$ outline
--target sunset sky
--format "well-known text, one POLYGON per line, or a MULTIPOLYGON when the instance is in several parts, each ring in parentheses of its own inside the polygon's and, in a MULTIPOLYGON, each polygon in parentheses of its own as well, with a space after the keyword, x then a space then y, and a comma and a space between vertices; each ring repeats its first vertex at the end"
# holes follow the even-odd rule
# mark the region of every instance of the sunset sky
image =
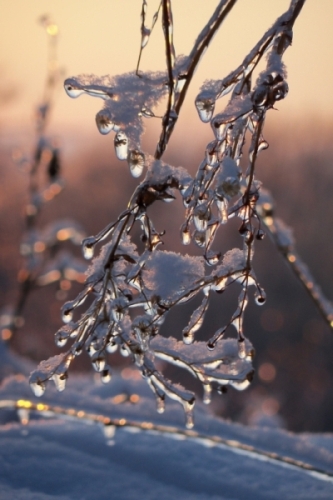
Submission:
MULTIPOLYGON (((58 48, 59 62, 64 69, 64 77, 73 76, 84 73, 93 73, 99 75, 124 73, 135 69, 139 50, 141 0, 87 0, 83 1, 73 0, 0 0, 2 25, 0 33, 0 66, 3 76, 0 90, 9 87, 16 91, 16 98, 1 110, 0 124, 7 123, 6 129, 26 130, 31 124, 34 106, 40 101, 43 90, 47 56, 47 36, 44 29, 38 24, 38 17, 48 13, 58 25, 60 31, 58 48)), ((333 118, 333 93, 331 89, 333 73, 332 62, 333 32, 330 25, 333 18, 333 2, 329 0, 308 0, 295 24, 293 46, 287 50, 284 58, 288 71, 289 94, 285 102, 279 103, 278 119, 288 121, 299 115, 327 119, 333 118)), ((184 116, 192 117, 193 101, 202 82, 207 78, 221 78, 238 65, 264 32, 289 5, 289 0, 239 0, 206 53, 192 83, 184 116)), ((193 42, 218 3, 217 0, 174 0, 173 7, 175 30, 175 46, 178 54, 189 52, 193 42)), ((101 102, 85 96, 74 101, 70 100, 60 86, 56 99, 51 128, 55 130, 96 130, 94 116, 102 106, 101 102)), ((164 69, 165 60, 160 26, 158 22, 151 40, 143 54, 142 69, 164 69)), ((148 1, 150 18, 156 9, 157 1, 148 1)))

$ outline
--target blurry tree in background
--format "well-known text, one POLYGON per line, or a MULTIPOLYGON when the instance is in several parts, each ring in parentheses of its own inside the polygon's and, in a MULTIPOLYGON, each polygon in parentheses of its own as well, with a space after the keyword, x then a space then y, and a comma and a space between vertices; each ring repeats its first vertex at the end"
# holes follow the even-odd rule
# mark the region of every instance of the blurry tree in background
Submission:
MULTIPOLYGON (((56 333, 56 343, 61 347, 73 338, 70 349, 42 363, 32 375, 31 383, 36 395, 42 395, 48 380, 52 379, 59 390, 64 390, 70 362, 84 350, 88 352, 94 368, 106 383, 111 377, 109 365, 116 351, 134 361, 156 395, 158 411, 163 412, 165 395, 177 400, 184 406, 188 426, 192 426, 192 414, 195 397, 191 383, 186 377, 181 379, 188 389, 179 386, 179 368, 186 368, 203 386, 205 403, 210 403, 212 388, 224 395, 229 385, 239 390, 247 387, 252 379, 253 348, 243 332, 244 310, 250 310, 244 325, 258 352, 259 363, 258 376, 262 383, 245 397, 228 396, 224 415, 232 411, 248 422, 282 414, 290 425, 300 428, 301 422, 288 414, 288 407, 296 397, 277 367, 289 358, 291 379, 301 378, 301 384, 323 403, 326 397, 324 380, 306 380, 313 359, 318 360, 311 346, 318 343, 319 320, 308 320, 302 306, 298 315, 306 319, 302 334, 297 336, 296 351, 292 351, 291 340, 274 336, 287 323, 292 336, 297 332, 297 308, 295 303, 289 318, 273 305, 273 298, 260 316, 247 304, 254 301, 261 306, 265 301, 265 294, 253 269, 254 247, 260 256, 261 241, 267 233, 318 306, 328 325, 332 322, 332 308, 297 254, 290 229, 276 216, 273 199, 258 179, 258 155, 269 146, 262 134, 266 114, 289 92, 282 56, 292 42, 292 27, 305 1, 292 0, 289 10, 279 18, 233 72, 221 80, 205 82, 196 100, 200 120, 210 123, 214 134, 204 152, 197 172, 193 178, 185 168, 172 166, 162 158, 176 123, 194 72, 206 47, 236 2, 223 0, 199 35, 189 56, 175 56, 171 1, 163 0, 156 14, 148 22, 146 14, 147 2, 142 3, 141 46, 137 72, 111 77, 82 76, 65 80, 65 89, 72 98, 84 94, 102 98, 106 104, 96 117, 97 128, 103 135, 113 131, 117 159, 127 164, 135 179, 146 169, 146 176, 135 190, 126 209, 94 237, 86 238, 83 243, 84 257, 92 259, 95 247, 103 240, 107 241, 89 269, 84 289, 74 300, 65 304, 62 313, 66 325, 56 333), (166 72, 142 73, 139 65, 142 52, 159 17, 164 31, 166 54, 166 72), (161 123, 161 135, 154 154, 143 151, 141 140, 146 118, 161 123), (180 223, 182 243, 186 245, 190 255, 178 254, 173 218, 167 221, 157 201, 174 203, 179 209, 171 212, 180 223), (215 114, 216 102, 227 94, 231 96, 223 111, 215 114), (162 119, 157 116, 156 106, 161 100, 165 107, 162 119), (89 305, 79 318, 76 310, 85 300, 89 305), (272 334, 270 341, 255 332, 261 328, 272 334), (179 208, 179 197, 185 208, 185 219, 179 208), (279 379, 277 389, 269 389, 279 379)), ((273 268, 270 255, 263 263, 259 275, 267 288, 278 279, 280 271, 273 268)), ((284 299, 292 301, 296 285, 284 282, 284 299)), ((182 155, 172 162, 177 165, 187 163, 182 155)), ((280 175, 287 166, 276 165, 280 175)), ((323 378, 332 378, 323 367, 323 378)), ((285 197, 286 187, 281 181, 281 191, 285 197)), ((274 298, 275 285, 268 295, 274 298)), ((59 227, 57 233, 69 228, 59 227)), ((299 394, 299 382, 294 389, 299 394)), ((259 172, 262 180, 267 174, 259 172)))

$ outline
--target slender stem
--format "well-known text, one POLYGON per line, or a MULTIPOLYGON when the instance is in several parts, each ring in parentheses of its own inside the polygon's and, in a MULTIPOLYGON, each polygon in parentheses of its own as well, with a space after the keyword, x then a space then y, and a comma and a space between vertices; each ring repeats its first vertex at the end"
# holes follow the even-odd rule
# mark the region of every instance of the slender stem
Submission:
POLYGON ((326 298, 321 289, 316 283, 311 273, 296 251, 293 245, 287 247, 280 243, 274 218, 269 217, 266 221, 265 218, 261 219, 268 233, 279 252, 288 266, 292 271, 309 295, 317 307, 322 316, 331 329, 333 329, 333 304, 326 298))
MULTIPOLYGON (((216 32, 219 28, 224 20, 235 4, 238 0, 221 0, 218 6, 208 22, 199 35, 191 52, 188 58, 189 62, 187 67, 184 72, 185 80, 184 86, 179 95, 175 97, 175 104, 174 106, 177 117, 178 116, 194 74, 197 67, 205 50, 208 46, 216 32)), ((168 143, 175 126, 176 120, 172 123, 168 123, 168 129, 167 131, 164 122, 161 136, 155 154, 155 159, 160 159, 162 156, 168 143)), ((165 38, 166 42, 168 71, 170 81, 170 73, 168 59, 168 48, 169 42, 166 36, 165 38)), ((163 11, 167 8, 166 4, 170 4, 170 0, 165 0, 163 3, 163 11)))

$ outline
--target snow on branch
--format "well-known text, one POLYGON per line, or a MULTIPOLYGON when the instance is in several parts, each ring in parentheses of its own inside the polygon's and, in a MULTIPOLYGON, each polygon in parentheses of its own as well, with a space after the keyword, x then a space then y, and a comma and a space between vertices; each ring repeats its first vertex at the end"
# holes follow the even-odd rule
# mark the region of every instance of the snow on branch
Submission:
POLYGON ((166 72, 144 73, 139 70, 140 57, 152 31, 146 24, 147 1, 143 0, 141 15, 141 44, 138 68, 131 73, 110 77, 82 76, 65 80, 65 90, 72 98, 85 94, 104 99, 104 107, 97 115, 96 120, 100 133, 115 132, 114 145, 119 160, 127 160, 133 177, 138 177, 146 166, 146 176, 135 190, 125 210, 98 234, 83 240, 83 255, 89 260, 103 240, 103 245, 88 271, 84 288, 76 298, 63 306, 62 312, 65 325, 56 334, 56 342, 62 348, 69 340, 72 344, 66 353, 41 364, 31 377, 31 384, 37 395, 42 393, 48 380, 54 380, 58 389, 63 390, 71 361, 84 350, 89 354, 93 366, 105 383, 111 379, 110 356, 117 350, 131 358, 155 394, 159 413, 163 411, 166 396, 180 402, 184 408, 187 426, 192 427, 195 395, 175 382, 166 378, 157 362, 158 358, 188 370, 200 381, 204 389, 204 402, 209 403, 213 388, 223 393, 228 385, 238 389, 246 389, 253 377, 252 359, 254 351, 244 332, 244 314, 252 297, 259 306, 265 303, 265 292, 257 280, 253 267, 254 244, 265 236, 260 200, 262 183, 255 177, 257 156, 269 146, 262 135, 266 114, 289 92, 282 56, 292 41, 292 28, 305 0, 292 1, 290 7, 263 36, 235 71, 219 81, 207 80, 195 101, 200 120, 211 124, 213 134, 193 179, 184 168, 169 165, 161 160, 175 125, 195 69, 215 33, 237 1, 222 0, 199 35, 189 56, 177 57, 173 41, 172 0, 162 0, 152 22, 153 28, 161 12, 166 54, 166 72), (186 255, 161 249, 164 232, 156 231, 149 208, 155 201, 172 202, 178 195, 184 204, 184 222, 181 228, 181 241, 189 249, 186 255), (205 320, 212 294, 222 294, 228 287, 238 287, 238 303, 228 322, 212 334, 205 331, 205 320), (193 311, 182 333, 182 341, 164 337, 162 327, 168 313, 178 305, 200 296, 202 300, 193 311), (154 106, 166 95, 166 107, 161 126, 161 135, 154 155, 142 150, 141 139, 144 129, 144 119, 155 118, 154 106), (240 248, 232 248, 224 254, 214 246, 217 232, 233 217, 240 219, 240 248), (224 111, 214 116, 215 100, 229 92, 230 99, 224 111), (266 54, 266 67, 256 81, 252 82, 253 70, 266 54), (133 242, 133 227, 140 228, 143 249, 133 242), (206 341, 195 341, 198 329, 204 330, 206 341), (90 296, 89 306, 79 315, 78 311, 86 300, 90 296), (247 158, 247 166, 242 170, 240 159, 247 158), (193 255, 195 245, 201 252, 201 256, 193 255), (245 136, 250 136, 249 147, 245 148, 245 136))

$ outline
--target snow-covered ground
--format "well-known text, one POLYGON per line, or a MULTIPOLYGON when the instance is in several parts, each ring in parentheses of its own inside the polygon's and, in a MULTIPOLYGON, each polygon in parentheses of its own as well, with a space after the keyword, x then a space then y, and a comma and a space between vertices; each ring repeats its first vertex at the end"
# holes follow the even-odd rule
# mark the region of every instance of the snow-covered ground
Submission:
MULTIPOLYGON (((164 415, 156 413, 154 398, 144 381, 129 377, 131 372, 128 368, 124 376, 116 375, 109 385, 97 384, 89 377, 70 377, 66 391, 58 394, 50 384, 43 398, 34 398, 24 376, 10 376, 3 380, 0 393, 0 500, 56 500, 163 499, 179 498, 187 500, 202 499, 248 500, 289 499, 333 499, 333 435, 294 434, 279 429, 266 427, 246 427, 227 422, 212 416, 200 404, 195 411, 195 429, 186 430, 181 406, 168 401, 164 415), (311 466, 313 470, 304 470, 304 464, 311 466)), ((7 363, 15 364, 12 356, 9 360, 8 353, 0 358, 3 368, 7 363)))

